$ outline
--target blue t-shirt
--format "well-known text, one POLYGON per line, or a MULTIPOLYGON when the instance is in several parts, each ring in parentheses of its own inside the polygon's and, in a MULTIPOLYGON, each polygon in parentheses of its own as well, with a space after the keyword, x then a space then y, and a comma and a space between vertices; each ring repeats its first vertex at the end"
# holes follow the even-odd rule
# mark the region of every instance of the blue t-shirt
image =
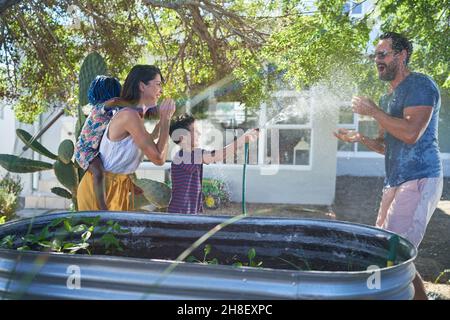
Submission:
POLYGON ((423 74, 417 73, 410 73, 396 88, 393 93, 383 96, 380 101, 380 105, 386 113, 394 117, 403 118, 403 112, 405 108, 417 106, 432 106, 433 110, 431 119, 425 131, 418 141, 414 144, 407 144, 387 132, 385 134, 385 165, 386 173, 385 186, 390 187, 397 186, 407 181, 425 178, 439 177, 442 173, 442 165, 439 152, 438 139, 438 129, 439 111, 441 102, 439 89, 435 82, 429 77, 423 74))

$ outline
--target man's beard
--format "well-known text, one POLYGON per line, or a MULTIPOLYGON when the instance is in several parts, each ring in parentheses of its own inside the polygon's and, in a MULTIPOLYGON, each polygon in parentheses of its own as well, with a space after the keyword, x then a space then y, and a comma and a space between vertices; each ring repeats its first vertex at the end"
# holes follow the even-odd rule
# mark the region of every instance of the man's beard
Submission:
POLYGON ((379 64, 376 66, 384 66, 384 68, 383 72, 379 72, 381 71, 378 69, 379 79, 385 81, 390 81, 394 80, 398 70, 397 63, 394 61, 389 64, 379 64))

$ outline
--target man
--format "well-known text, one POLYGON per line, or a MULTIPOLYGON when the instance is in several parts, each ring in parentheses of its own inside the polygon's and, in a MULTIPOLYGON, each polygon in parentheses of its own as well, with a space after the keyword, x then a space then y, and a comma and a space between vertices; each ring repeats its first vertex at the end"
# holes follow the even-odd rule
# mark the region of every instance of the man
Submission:
MULTIPOLYGON (((426 75, 409 71, 408 64, 412 51, 412 44, 400 34, 390 32, 382 35, 375 51, 375 61, 380 80, 391 82, 388 93, 380 99, 380 108, 370 99, 363 97, 355 97, 351 100, 354 113, 373 117, 379 124, 379 136, 373 139, 353 131, 342 129, 335 133, 336 137, 347 142, 360 142, 372 150, 385 155, 386 178, 376 226, 399 234, 409 240, 417 247, 423 238, 426 227, 441 197, 443 187, 442 164, 440 158, 438 143, 438 126, 440 103, 440 92, 434 81, 426 75)), ((417 273, 413 282, 415 289, 415 299, 427 299, 421 276, 417 273)))

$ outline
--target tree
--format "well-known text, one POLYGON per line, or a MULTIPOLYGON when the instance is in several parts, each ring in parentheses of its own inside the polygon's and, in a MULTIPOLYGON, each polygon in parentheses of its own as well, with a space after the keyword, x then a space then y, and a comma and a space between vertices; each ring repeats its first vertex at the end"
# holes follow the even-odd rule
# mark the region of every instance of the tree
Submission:
POLYGON ((264 41, 265 34, 257 30, 255 21, 251 16, 262 0, 246 5, 244 1, 221 1, 221 5, 208 1, 131 1, 125 0, 67 1, 53 0, 39 1, 19 1, 1 13, 1 56, 4 63, 0 72, 0 94, 4 97, 17 98, 16 114, 20 121, 32 122, 37 114, 55 104, 74 109, 77 94, 75 85, 81 59, 90 52, 96 51, 105 57, 110 68, 109 72, 123 80, 132 65, 151 59, 153 63, 160 65, 167 80, 166 93, 176 97, 186 96, 228 74, 239 63, 235 52, 243 50, 257 51, 264 41), (246 17, 241 12, 249 13, 246 17))
POLYGON ((109 72, 123 80, 130 67, 137 63, 153 63, 161 66, 167 81, 165 94, 177 98, 191 97, 210 84, 233 73, 238 85, 233 87, 235 98, 245 102, 248 107, 258 107, 261 100, 266 98, 271 89, 277 89, 271 84, 282 81, 301 90, 321 81, 336 81, 336 71, 341 81, 347 81, 349 86, 358 86, 362 92, 377 96, 382 90, 382 83, 376 80, 374 64, 367 60, 369 33, 375 22, 380 21, 383 31, 392 30, 405 33, 416 43, 411 68, 430 74, 447 94, 450 90, 449 69, 449 14, 450 0, 394 0, 376 1, 374 9, 361 18, 353 19, 343 8, 346 0, 318 0, 313 7, 300 0, 182 0, 163 1, 151 0, 43 0, 22 1, 0 1, 0 96, 18 99, 15 109, 18 120, 32 122, 36 115, 52 106, 61 106, 73 111, 76 104, 76 77, 82 60, 89 52, 96 51, 103 55, 110 67, 109 72))
POLYGON ((401 31, 414 41, 414 50, 411 63, 413 68, 431 75, 444 90, 448 94, 450 90, 450 0, 436 0, 418 1, 408 0, 404 1, 392 0, 380 1, 380 10, 383 23, 382 26, 383 30, 397 30, 401 31))
MULTIPOLYGON (((314 8, 305 8, 305 1, 282 1, 282 14, 278 17, 270 36, 256 57, 244 56, 240 67, 235 73, 243 80, 244 86, 243 91, 248 94, 244 97, 252 99, 249 104, 257 105, 261 99, 267 99, 268 86, 257 77, 262 62, 276 67, 283 80, 280 86, 290 85, 298 89, 304 89, 320 82, 330 83, 330 87, 357 87, 360 94, 366 94, 376 99, 385 91, 385 84, 377 79, 374 63, 369 59, 368 44, 370 31, 376 23, 381 22, 381 31, 396 31, 404 34, 413 40, 415 48, 411 64, 413 70, 423 72, 432 76, 441 87, 443 96, 450 93, 450 44, 450 17, 449 13, 450 1, 400 1, 396 0, 384 1, 377 1, 374 8, 362 17, 355 19, 343 10, 346 0, 317 0, 314 8)), ((268 83, 275 83, 269 79, 268 83)))

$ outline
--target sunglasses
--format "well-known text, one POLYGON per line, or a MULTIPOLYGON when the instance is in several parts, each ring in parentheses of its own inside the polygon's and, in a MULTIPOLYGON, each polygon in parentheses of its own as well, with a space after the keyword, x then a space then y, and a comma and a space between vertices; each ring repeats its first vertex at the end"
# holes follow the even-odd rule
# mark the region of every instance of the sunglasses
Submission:
POLYGON ((383 59, 389 55, 389 54, 394 53, 394 55, 399 53, 393 50, 389 51, 387 50, 383 50, 381 51, 376 51, 373 55, 372 53, 371 58, 374 58, 383 59))

